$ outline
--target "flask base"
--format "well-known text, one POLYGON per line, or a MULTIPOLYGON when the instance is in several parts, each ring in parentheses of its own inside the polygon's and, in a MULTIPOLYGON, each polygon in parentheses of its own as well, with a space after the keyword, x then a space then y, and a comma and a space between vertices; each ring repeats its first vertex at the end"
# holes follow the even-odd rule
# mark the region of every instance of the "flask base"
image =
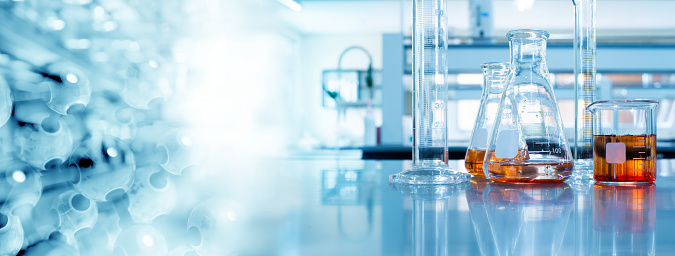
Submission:
POLYGON ((467 173, 461 173, 447 166, 413 166, 412 168, 403 172, 389 176, 389 181, 392 183, 419 185, 432 184, 458 184, 466 182, 470 179, 471 175, 467 173))
POLYGON ((574 167, 569 179, 570 182, 576 184, 585 184, 589 183, 590 184, 594 183, 593 159, 576 159, 574 162, 574 167))
POLYGON ((452 195, 452 194, 465 191, 469 187, 468 183, 446 184, 441 184, 431 185, 425 184, 421 185, 400 183, 393 183, 393 187, 404 195, 408 195, 415 199, 432 200, 440 200, 445 199, 452 195))

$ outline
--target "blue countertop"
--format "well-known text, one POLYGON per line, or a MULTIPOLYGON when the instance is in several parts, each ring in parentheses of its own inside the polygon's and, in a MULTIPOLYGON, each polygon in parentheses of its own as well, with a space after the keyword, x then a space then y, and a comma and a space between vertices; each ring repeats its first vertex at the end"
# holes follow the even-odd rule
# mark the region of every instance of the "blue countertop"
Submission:
MULTIPOLYGON (((379 161, 314 159, 310 160, 283 160, 250 164, 223 184, 224 189, 234 193, 224 197, 230 206, 240 210, 242 223, 228 226, 229 230, 221 231, 240 239, 227 250, 238 251, 245 255, 538 255, 675 255, 675 174, 672 160, 659 160, 658 178, 654 184, 638 186, 611 186, 594 184, 576 185, 566 183, 547 185, 497 184, 478 178, 459 186, 398 186, 389 183, 387 177, 410 166, 410 161, 390 160, 379 161)), ((463 161, 459 160, 449 164, 463 171, 463 161)), ((213 243, 223 243, 217 239, 213 243)))
MULTIPOLYGON (((113 202, 101 201, 84 205, 68 183, 45 186, 37 204, 26 212, 17 207, 6 223, 0 219, 0 237, 20 246, 24 235, 24 255, 43 255, 57 251, 93 255, 114 255, 124 249, 128 255, 309 255, 333 256, 354 255, 374 256, 421 255, 675 255, 675 160, 659 160, 656 183, 650 185, 617 187, 592 184, 571 184, 565 183, 544 185, 498 184, 477 178, 461 185, 445 186, 399 186, 388 183, 388 176, 409 168, 412 162, 405 160, 361 160, 349 151, 296 157, 211 158, 202 165, 185 171, 179 176, 168 176, 167 183, 158 184, 146 168, 137 171, 149 176, 149 183, 141 182, 125 197, 113 202), (18 229, 18 219, 24 227, 21 234, 5 232, 18 229)), ((463 160, 451 160, 450 167, 463 171, 463 160)), ((42 174, 43 185, 50 178, 42 174)))

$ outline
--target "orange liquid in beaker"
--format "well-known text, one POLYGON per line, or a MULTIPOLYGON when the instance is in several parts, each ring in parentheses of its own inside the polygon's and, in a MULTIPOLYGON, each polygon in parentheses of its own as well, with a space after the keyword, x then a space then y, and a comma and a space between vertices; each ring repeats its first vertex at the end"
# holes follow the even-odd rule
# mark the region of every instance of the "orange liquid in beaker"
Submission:
POLYGON ((529 156, 527 149, 519 149, 516 158, 512 159, 506 159, 496 158, 494 151, 489 152, 488 155, 490 162, 487 166, 488 171, 492 180, 497 182, 516 183, 555 183, 564 181, 569 177, 572 171, 573 165, 573 161, 551 162, 544 162, 540 163, 534 162, 528 162, 529 156))
POLYGON ((656 135, 594 135, 594 179, 599 182, 622 182, 651 183, 655 180, 656 174, 656 135), (623 157, 608 162, 607 157, 607 143, 623 143, 625 146, 625 160, 622 163, 623 157))
POLYGON ((468 149, 465 158, 465 166, 470 175, 484 177, 483 166, 483 162, 486 151, 484 150, 480 150, 468 149))

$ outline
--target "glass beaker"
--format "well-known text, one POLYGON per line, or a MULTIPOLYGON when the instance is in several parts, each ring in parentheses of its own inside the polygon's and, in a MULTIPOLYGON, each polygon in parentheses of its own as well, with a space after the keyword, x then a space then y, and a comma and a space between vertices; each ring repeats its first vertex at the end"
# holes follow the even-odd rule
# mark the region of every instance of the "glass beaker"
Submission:
POLYGON ((566 180, 571 175, 573 164, 572 155, 563 128, 562 121, 550 81, 545 59, 547 32, 540 30, 513 30, 506 34, 510 44, 511 54, 510 72, 505 83, 505 90, 502 96, 495 124, 489 140, 483 166, 485 175, 494 181, 503 182, 530 183, 541 183, 560 182, 566 180))
POLYGON ((487 146, 488 137, 493 128, 499 105, 502 93, 504 90, 504 83, 509 71, 509 63, 491 62, 481 65, 484 80, 483 85, 483 90, 480 105, 465 158, 465 166, 467 170, 471 175, 484 177, 483 166, 483 162, 487 146))
POLYGON ((649 100, 606 100, 593 102, 586 108, 593 114, 594 128, 593 126, 594 181, 599 182, 622 184, 651 183, 656 179, 656 108, 659 101, 649 100))

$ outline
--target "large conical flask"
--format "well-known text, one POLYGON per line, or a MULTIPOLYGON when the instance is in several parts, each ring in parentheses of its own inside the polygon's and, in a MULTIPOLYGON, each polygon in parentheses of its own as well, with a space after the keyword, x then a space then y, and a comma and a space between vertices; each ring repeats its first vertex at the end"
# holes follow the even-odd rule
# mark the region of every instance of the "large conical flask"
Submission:
POLYGON ((506 87, 501 100, 493 131, 489 139, 483 167, 486 176, 494 181, 503 182, 530 183, 547 183, 564 181, 570 176, 573 165, 572 155, 563 128, 558 106, 549 79, 549 74, 545 59, 547 32, 539 30, 513 30, 506 34, 510 44, 511 56, 510 72, 506 81, 506 87))
POLYGON ((509 63, 492 62, 481 65, 484 80, 481 101, 480 105, 465 158, 465 166, 470 175, 484 177, 483 166, 483 162, 487 146, 488 138, 493 128, 504 87, 504 83, 509 72, 509 63))

